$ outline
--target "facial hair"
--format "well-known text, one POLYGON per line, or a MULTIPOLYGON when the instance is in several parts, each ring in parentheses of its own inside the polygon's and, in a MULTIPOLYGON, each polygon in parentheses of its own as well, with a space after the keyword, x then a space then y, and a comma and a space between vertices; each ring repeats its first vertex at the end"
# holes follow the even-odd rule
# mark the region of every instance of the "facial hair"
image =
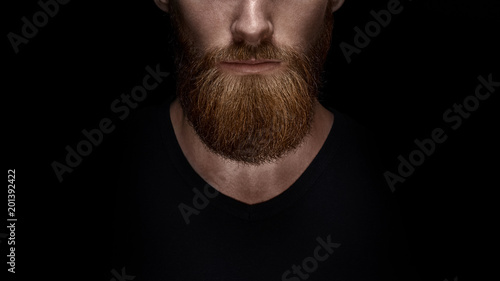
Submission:
POLYGON ((227 47, 202 51, 196 48, 176 15, 174 7, 173 11, 172 24, 177 33, 178 46, 176 54, 176 61, 178 68, 177 94, 185 116, 202 142, 210 151, 225 158, 242 163, 256 165, 272 162, 297 149, 310 131, 314 114, 314 106, 316 102, 321 81, 320 77, 322 66, 328 52, 333 24, 333 16, 327 13, 323 30, 315 41, 302 51, 286 46, 277 46, 271 41, 264 41, 258 46, 249 45, 243 42, 233 44, 227 47), (226 61, 243 61, 252 59, 277 60, 281 62, 281 67, 265 74, 256 74, 240 75, 224 71, 219 68, 219 63, 226 61))

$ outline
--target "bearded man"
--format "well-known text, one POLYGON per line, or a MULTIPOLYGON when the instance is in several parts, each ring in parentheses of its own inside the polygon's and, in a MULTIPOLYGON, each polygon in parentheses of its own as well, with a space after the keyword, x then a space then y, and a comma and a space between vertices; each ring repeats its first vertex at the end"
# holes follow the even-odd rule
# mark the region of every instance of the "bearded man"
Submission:
POLYGON ((322 68, 329 50, 333 25, 333 13, 341 7, 343 0, 155 0, 158 7, 169 14, 176 40, 177 92, 175 99, 146 111, 138 120, 127 163, 130 188, 128 198, 130 219, 127 224, 130 251, 126 252, 130 258, 124 261, 126 269, 142 280, 411 280, 411 276, 397 275, 403 272, 401 265, 394 262, 394 242, 399 241, 394 234, 389 205, 389 189, 381 186, 380 175, 372 165, 364 135, 358 126, 348 118, 318 101, 322 68))

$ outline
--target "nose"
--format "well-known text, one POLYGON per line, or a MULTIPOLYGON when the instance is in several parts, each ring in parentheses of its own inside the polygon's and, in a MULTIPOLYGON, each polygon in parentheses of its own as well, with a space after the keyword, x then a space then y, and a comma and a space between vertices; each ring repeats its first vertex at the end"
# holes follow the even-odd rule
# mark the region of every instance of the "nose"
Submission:
POLYGON ((273 31, 273 25, 271 21, 271 12, 268 0, 242 0, 241 4, 238 8, 238 13, 231 27, 231 31, 235 42, 246 42, 247 44, 257 46, 263 41, 272 37, 273 31))

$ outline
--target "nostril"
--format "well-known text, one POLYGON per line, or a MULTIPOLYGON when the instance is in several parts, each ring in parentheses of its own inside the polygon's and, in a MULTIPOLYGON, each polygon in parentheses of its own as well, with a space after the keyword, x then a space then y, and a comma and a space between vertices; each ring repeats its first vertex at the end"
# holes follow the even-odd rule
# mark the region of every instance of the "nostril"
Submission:
POLYGON ((236 41, 244 41, 249 44, 254 45, 258 44, 262 41, 264 41, 268 39, 272 36, 273 30, 272 24, 268 20, 260 22, 252 22, 236 21, 233 28, 233 36, 236 41))

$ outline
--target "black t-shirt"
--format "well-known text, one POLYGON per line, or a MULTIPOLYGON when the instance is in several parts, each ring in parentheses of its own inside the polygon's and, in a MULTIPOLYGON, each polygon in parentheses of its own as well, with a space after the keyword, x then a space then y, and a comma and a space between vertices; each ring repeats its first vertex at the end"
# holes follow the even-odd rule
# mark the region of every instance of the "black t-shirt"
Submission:
POLYGON ((115 259, 116 268, 125 268, 128 275, 136 276, 138 281, 179 280, 294 280, 384 280, 413 280, 406 267, 405 247, 394 221, 390 190, 382 181, 382 174, 372 165, 366 136, 355 122, 333 109, 335 121, 327 139, 316 157, 297 181, 281 194, 263 203, 248 205, 218 192, 204 181, 189 164, 176 140, 169 114, 170 102, 142 111, 130 132, 130 145, 124 156, 123 197, 119 199, 115 259))

